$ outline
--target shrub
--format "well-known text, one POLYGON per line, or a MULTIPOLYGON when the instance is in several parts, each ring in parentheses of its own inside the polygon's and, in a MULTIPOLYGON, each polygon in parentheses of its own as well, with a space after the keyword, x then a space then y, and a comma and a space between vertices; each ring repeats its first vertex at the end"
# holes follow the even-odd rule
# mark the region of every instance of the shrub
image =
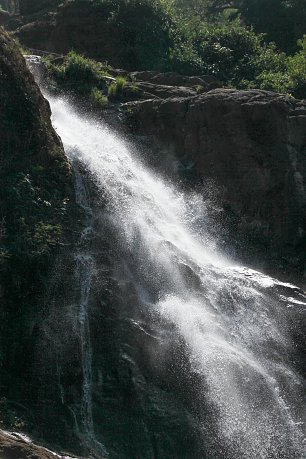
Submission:
POLYGON ((306 34, 302 39, 298 40, 298 45, 300 49, 294 56, 288 58, 288 72, 292 81, 293 85, 293 95, 300 98, 306 98, 306 34))
POLYGON ((212 74, 225 83, 229 84, 238 85, 240 80, 253 80, 256 73, 256 58, 263 51, 262 41, 262 37, 236 23, 229 26, 217 25, 213 25, 201 23, 191 29, 189 28, 185 29, 186 39, 190 46, 200 59, 200 72, 205 73, 212 74))
POLYGON ((118 57, 127 70, 155 70, 164 66, 169 60, 169 55, 172 43, 172 38, 170 32, 172 19, 162 1, 156 0, 103 0, 101 4, 111 5, 112 12, 109 16, 108 23, 114 25, 118 31, 120 51, 119 50, 118 57))
MULTIPOLYGON (((126 63, 128 69, 168 71, 173 71, 188 75, 197 75, 206 74, 213 75, 225 85, 240 88, 262 88, 292 94, 298 97, 305 97, 305 40, 299 40, 300 50, 292 57, 278 50, 275 44, 265 43, 265 34, 257 34, 251 29, 242 24, 239 19, 232 20, 233 14, 226 8, 226 14, 208 15, 212 22, 208 23, 205 15, 195 14, 199 5, 206 5, 203 11, 210 11, 223 1, 216 0, 193 0, 190 5, 182 0, 96 0, 88 3, 99 10, 109 26, 118 28, 118 44, 115 51, 116 59, 126 63)), ((108 94, 109 98, 115 99, 123 96, 126 79, 119 77, 109 85, 105 78, 108 74, 109 67, 105 64, 94 61, 71 51, 58 66, 49 62, 49 69, 58 86, 71 89, 89 96, 94 103, 100 98, 100 104, 105 105, 107 101, 97 92, 91 93, 95 89, 108 94)))
POLYGON ((200 84, 199 84, 194 87, 197 93, 198 94, 199 94, 203 93, 204 89, 204 87, 200 84))
POLYGON ((271 90, 280 93, 291 93, 293 88, 292 81, 290 77, 287 73, 263 71, 257 78, 258 86, 262 89, 267 90, 271 90))
POLYGON ((267 89, 282 93, 288 93, 298 98, 306 98, 306 36, 297 42, 300 49, 294 56, 287 56, 283 53, 278 55, 280 57, 278 62, 274 61, 274 65, 271 65, 271 59, 270 62, 270 69, 261 71, 263 72, 257 76, 257 85, 262 89, 267 89))
POLYGON ((123 92, 122 91, 126 85, 127 84, 127 80, 123 77, 117 77, 116 80, 117 91, 119 92, 123 92))
POLYGON ((90 99, 94 106, 103 108, 107 106, 108 104, 108 100, 107 96, 104 95, 102 91, 95 87, 91 90, 90 97, 90 99))
POLYGON ((94 84, 97 87, 104 84, 104 77, 109 75, 108 71, 109 67, 107 64, 98 62, 87 58, 71 50, 65 57, 62 63, 58 65, 54 64, 50 58, 44 59, 50 74, 55 80, 57 84, 61 87, 69 86, 69 88, 77 90, 79 92, 88 92, 94 84))
POLYGON ((117 77, 115 81, 112 83, 110 85, 108 89, 108 95, 110 98, 114 98, 114 99, 122 95, 124 89, 127 84, 127 80, 123 77, 117 77))

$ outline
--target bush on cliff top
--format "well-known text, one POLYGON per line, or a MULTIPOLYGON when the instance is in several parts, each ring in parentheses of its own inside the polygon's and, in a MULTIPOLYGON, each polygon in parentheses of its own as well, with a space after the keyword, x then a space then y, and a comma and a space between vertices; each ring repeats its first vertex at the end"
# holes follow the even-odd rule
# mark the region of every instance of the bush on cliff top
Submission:
POLYGON ((88 59, 71 50, 64 59, 62 63, 58 65, 54 65, 50 59, 45 59, 45 62, 50 73, 55 79, 59 86, 64 87, 68 85, 70 89, 76 90, 79 92, 87 93, 89 89, 93 86, 99 87, 105 83, 104 77, 110 75, 108 74, 109 66, 105 63, 100 63, 94 60, 88 59))
POLYGON ((247 27, 238 19, 229 21, 225 19, 213 22, 208 22, 199 15, 181 16, 174 14, 174 22, 170 31, 174 38, 174 45, 170 53, 171 57, 168 69, 187 74, 210 74, 215 76, 225 84, 239 88, 257 88, 292 94, 297 97, 306 97, 305 85, 306 80, 305 36, 298 41, 298 50, 295 55, 289 56, 279 50, 274 43, 266 43, 266 34, 257 34, 251 29, 247 27))
POLYGON ((288 53, 292 54, 297 51, 297 40, 300 39, 305 32, 306 12, 306 5, 305 0, 229 0, 161 0, 161 2, 167 5, 170 10, 184 18, 185 22, 192 18, 196 18, 201 21, 213 23, 220 22, 226 23, 238 18, 245 25, 253 28, 256 33, 265 33, 267 42, 275 42, 279 49, 288 53))
POLYGON ((44 61, 48 70, 50 82, 50 87, 55 86, 55 89, 72 91, 76 94, 88 98, 94 108, 105 108, 108 104, 109 100, 120 100, 125 99, 125 90, 128 86, 131 91, 135 90, 135 85, 129 84, 127 79, 121 76, 114 78, 109 75, 111 68, 105 63, 101 63, 87 58, 72 51, 65 56, 61 62, 57 64, 57 60, 53 61, 51 57, 45 57, 44 61))
MULTIPOLYGON (((297 97, 306 97, 305 88, 306 65, 304 39, 299 39, 299 49, 295 55, 289 56, 278 50, 275 44, 266 42, 266 36, 246 27, 240 19, 233 19, 227 8, 227 16, 218 14, 218 0, 194 0, 188 3, 177 0, 92 0, 76 0, 70 4, 81 4, 87 10, 94 11, 105 24, 115 30, 118 40, 115 59, 123 68, 138 70, 174 71, 188 75, 210 74, 215 76, 227 86, 242 88, 257 88, 292 94, 297 97)), ((85 86, 96 87, 101 90, 106 90, 102 84, 103 74, 107 74, 107 67, 92 60, 87 60, 75 53, 70 53, 63 64, 53 68, 53 75, 63 88, 65 84, 80 92, 88 92, 85 86)))

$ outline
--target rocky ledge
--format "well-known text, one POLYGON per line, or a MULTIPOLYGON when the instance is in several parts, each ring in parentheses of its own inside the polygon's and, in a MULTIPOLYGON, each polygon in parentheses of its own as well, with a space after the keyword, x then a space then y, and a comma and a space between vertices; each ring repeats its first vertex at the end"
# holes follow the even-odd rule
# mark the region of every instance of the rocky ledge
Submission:
POLYGON ((64 454, 58 454, 51 451, 43 447, 33 444, 29 438, 22 434, 11 432, 0 431, 0 457, 6 459, 72 459, 71 457, 64 454))

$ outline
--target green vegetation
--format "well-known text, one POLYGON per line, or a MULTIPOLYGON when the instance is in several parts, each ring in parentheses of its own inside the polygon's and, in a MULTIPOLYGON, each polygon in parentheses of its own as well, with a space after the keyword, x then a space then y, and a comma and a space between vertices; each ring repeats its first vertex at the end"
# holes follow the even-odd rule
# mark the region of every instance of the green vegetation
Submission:
POLYGON ((108 96, 111 98, 115 99, 121 96, 122 96, 123 91, 127 84, 127 80, 123 77, 117 77, 115 81, 108 87, 108 96))
POLYGON ((197 93, 197 94, 201 94, 204 90, 204 87, 203 86, 199 84, 200 85, 197 85, 194 87, 197 93))
POLYGON ((222 0, 163 0, 162 3, 168 6, 168 8, 188 21, 188 18, 196 18, 202 22, 217 23, 217 22, 225 24, 238 18, 242 24, 252 28, 257 33, 265 33, 267 42, 274 42, 283 51, 294 53, 296 49, 297 40, 300 39, 305 32, 306 14, 306 5, 305 0, 232 0, 226 1, 222 0))
POLYGON ((67 54, 63 60, 59 62, 51 57, 43 58, 48 70, 50 81, 50 85, 59 90, 69 90, 84 96, 90 100, 94 108, 105 108, 108 104, 108 99, 107 94, 109 86, 109 81, 113 81, 109 74, 110 67, 106 64, 89 59, 72 51, 67 54))
POLYGON ((2 223, 5 235, 3 241, 7 250, 7 256, 12 256, 18 259, 37 260, 38 257, 41 261, 43 256, 48 256, 53 249, 60 244, 62 228, 59 223, 66 212, 66 201, 54 197, 55 193, 52 190, 54 177, 43 168, 38 168, 43 170, 29 169, 25 167, 26 172, 12 172, 7 174, 5 178, 2 178, 10 207, 11 214, 6 213, 6 218, 2 223))
MULTIPOLYGON (((306 98, 306 36, 301 40, 298 41, 300 49, 295 55, 287 57, 285 54, 271 56, 270 65, 274 56, 274 66, 268 66, 257 76, 256 80, 257 86, 263 89, 273 90, 277 92, 283 92, 291 94, 299 98, 306 98)), ((267 55, 267 59, 269 59, 269 55, 267 55)))
POLYGON ((93 105, 98 108, 103 108, 107 106, 108 104, 108 97, 104 95, 102 91, 95 87, 91 90, 90 97, 90 99, 93 105))
MULTIPOLYGON (((290 45, 290 49, 297 52, 293 55, 288 55, 284 51, 288 49, 284 45, 283 51, 274 43, 270 42, 269 26, 266 30, 259 29, 262 33, 256 33, 250 18, 247 16, 246 1, 234 2, 222 2, 218 0, 191 0, 187 2, 180 0, 163 0, 171 17, 173 22, 169 33, 173 36, 174 43, 171 51, 168 69, 187 74, 207 74, 214 75, 227 86, 242 88, 257 88, 292 94, 297 97, 305 97, 306 65, 305 40, 302 36, 302 31, 296 46, 290 45)), ((257 4, 260 10, 260 1, 248 0, 248 6, 257 4)), ((280 20, 271 13, 269 20, 280 20)), ((267 14, 262 4, 260 14, 267 14)), ((276 41, 280 44, 282 36, 281 30, 280 35, 276 41)), ((270 4, 271 0, 265 0, 265 6, 270 4)), ((283 24, 283 30, 287 31, 288 27, 283 24)), ((306 15, 304 6, 302 13, 306 15)))
MULTIPOLYGON (((104 108, 108 106, 109 99, 116 100, 124 99, 124 90, 128 84, 127 79, 121 76, 115 78, 111 77, 109 73, 111 70, 110 66, 105 63, 100 63, 71 51, 59 64, 50 57, 45 58, 44 60, 48 70, 51 81, 51 86, 55 84, 56 89, 63 90, 69 89, 80 95, 87 97, 91 102, 94 108, 104 108)), ((130 82, 130 88, 131 92, 137 92, 137 86, 130 82)))
MULTIPOLYGON (((270 12, 274 8, 276 16, 271 13, 265 21, 266 26, 265 30, 256 23, 256 15, 266 15, 261 0, 235 0, 224 3, 218 0, 122 0, 75 0, 75 2, 88 5, 103 17, 107 25, 118 34, 114 52, 124 68, 138 70, 174 71, 187 75, 213 75, 226 86, 238 88, 258 88, 291 94, 297 97, 305 97, 306 65, 305 39, 302 34, 297 17, 299 0, 288 0, 286 13, 290 16, 295 35, 300 32, 299 40, 287 46, 282 45, 282 31, 286 37, 288 27, 283 24, 283 3, 278 0, 264 0, 270 12), (269 25, 274 19, 279 25, 273 29, 269 25), (277 37, 276 28, 281 28, 277 37), (271 37, 275 39, 276 44, 270 41, 271 37)), ((94 87, 111 99, 121 98, 124 93, 125 82, 118 80, 112 82, 108 78, 110 69, 108 65, 88 59, 72 51, 67 55, 62 63, 48 62, 50 73, 60 89, 66 87, 89 96, 94 87)), ((299 14, 303 19, 305 11, 303 7, 299 14)), ((90 96, 92 100, 97 100, 98 94, 90 96)), ((100 97, 101 105, 106 105, 106 101, 100 97)))
POLYGON ((4 32, 0 36, 0 49, 5 58, 1 70, 0 103, 3 109, 0 115, 0 131, 6 134, 0 138, 0 146, 2 152, 0 174, 1 187, 0 193, 0 275, 7 290, 11 290, 11 297, 22 303, 18 295, 31 295, 29 286, 34 278, 40 279, 49 268, 51 253, 62 245, 65 239, 64 230, 68 212, 70 171, 68 162, 48 120, 48 110, 43 101, 37 88, 28 77, 28 72, 16 44, 4 32))
POLYGON ((118 59, 123 63, 128 63, 122 67, 128 70, 137 69, 147 70, 148 69, 158 69, 167 65, 173 43, 173 39, 171 35, 171 25, 172 19, 165 6, 162 1, 158 0, 77 0, 78 3, 90 3, 90 8, 94 9, 97 13, 105 22, 109 31, 117 36, 119 40, 114 40, 114 45, 118 47, 113 51, 118 54, 118 59))
POLYGON ((73 51, 67 54, 61 63, 57 64, 52 58, 48 57, 44 59, 45 62, 49 71, 50 76, 54 79, 59 88, 64 88, 68 86, 70 89, 75 90, 79 93, 82 92, 86 94, 95 86, 98 89, 105 86, 105 77, 109 76, 108 69, 109 71, 109 66, 105 63, 100 63, 80 55, 73 51))

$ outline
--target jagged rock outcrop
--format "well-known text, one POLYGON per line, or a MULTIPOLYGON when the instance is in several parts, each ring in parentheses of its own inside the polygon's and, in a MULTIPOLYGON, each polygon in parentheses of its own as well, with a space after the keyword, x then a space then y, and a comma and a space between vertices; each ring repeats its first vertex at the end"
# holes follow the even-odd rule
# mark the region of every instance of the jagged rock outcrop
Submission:
POLYGON ((134 72, 127 76, 136 84, 137 92, 142 95, 141 99, 149 99, 153 98, 162 99, 174 98, 191 97, 201 93, 207 92, 213 89, 222 87, 222 85, 215 77, 205 75, 197 77, 191 77, 180 75, 174 72, 168 72, 164 73, 156 72, 134 72))
POLYGON ((221 201, 222 211, 217 218, 222 220, 222 225, 229 229, 228 235, 223 235, 241 254, 258 267, 272 269, 277 274, 294 272, 303 275, 305 267, 306 232, 305 211, 306 196, 305 191, 306 163, 305 155, 306 143, 306 108, 305 104, 290 97, 260 90, 241 91, 226 89, 217 89, 204 94, 189 98, 170 98, 163 100, 151 100, 130 104, 129 111, 135 130, 140 133, 150 135, 159 140, 165 152, 172 152, 173 156, 188 165, 189 174, 193 173, 194 178, 204 182, 213 181, 221 201))

